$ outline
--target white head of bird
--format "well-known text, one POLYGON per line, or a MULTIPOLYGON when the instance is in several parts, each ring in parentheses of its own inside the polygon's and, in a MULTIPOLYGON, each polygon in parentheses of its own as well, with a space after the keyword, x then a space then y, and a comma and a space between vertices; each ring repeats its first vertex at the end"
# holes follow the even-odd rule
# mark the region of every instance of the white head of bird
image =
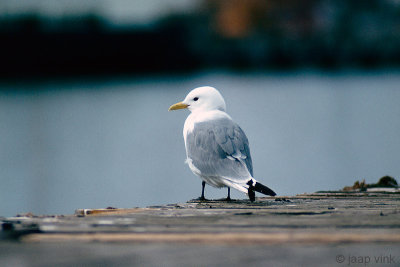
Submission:
POLYGON ((217 89, 209 86, 202 86, 204 87, 199 87, 192 90, 186 97, 183 101, 173 105, 168 110, 174 110, 187 108, 192 112, 217 110, 224 111, 226 110, 226 105, 224 100, 222 96, 217 89))

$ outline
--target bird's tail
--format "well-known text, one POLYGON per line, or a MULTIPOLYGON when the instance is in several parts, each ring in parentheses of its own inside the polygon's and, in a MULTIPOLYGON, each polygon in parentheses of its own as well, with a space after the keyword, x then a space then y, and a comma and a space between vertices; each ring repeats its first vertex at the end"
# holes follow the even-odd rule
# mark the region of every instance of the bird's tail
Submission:
POLYGON ((257 181, 254 187, 254 190, 261 193, 266 195, 275 196, 276 194, 273 190, 262 184, 258 182, 257 181))
POLYGON ((253 178, 252 178, 246 183, 240 183, 232 181, 233 180, 225 179, 224 182, 225 186, 231 187, 248 194, 249 197, 251 201, 255 201, 255 191, 259 192, 266 195, 275 196, 276 194, 273 190, 262 184, 258 182, 253 178))
POLYGON ((251 202, 255 201, 255 191, 259 192, 266 195, 275 196, 276 194, 273 190, 262 184, 252 179, 248 181, 247 185, 249 185, 248 190, 248 195, 250 199, 251 202))

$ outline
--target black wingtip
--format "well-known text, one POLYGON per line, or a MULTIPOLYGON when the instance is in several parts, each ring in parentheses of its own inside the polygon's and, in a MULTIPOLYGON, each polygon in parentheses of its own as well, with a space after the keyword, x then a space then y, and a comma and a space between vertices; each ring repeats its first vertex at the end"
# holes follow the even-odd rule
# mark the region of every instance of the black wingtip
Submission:
POLYGON ((253 185, 253 180, 249 180, 247 183, 247 185, 249 185, 248 191, 248 195, 251 202, 254 202, 255 200, 255 191, 259 192, 266 195, 275 196, 276 194, 274 191, 260 183, 256 182, 254 186, 253 185))
POLYGON ((254 185, 254 190, 261 193, 267 195, 274 196, 277 194, 274 191, 266 186, 263 185, 263 184, 256 182, 255 187, 254 185))
POLYGON ((255 200, 255 187, 253 185, 253 181, 251 180, 247 183, 249 186, 248 191, 248 195, 251 202, 254 202, 255 200))

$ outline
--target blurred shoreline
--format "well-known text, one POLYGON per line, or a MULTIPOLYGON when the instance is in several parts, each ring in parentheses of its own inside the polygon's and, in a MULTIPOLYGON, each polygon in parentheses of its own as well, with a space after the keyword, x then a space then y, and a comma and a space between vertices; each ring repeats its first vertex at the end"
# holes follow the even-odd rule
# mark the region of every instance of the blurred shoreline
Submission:
POLYGON ((56 77, 135 75, 158 75, 174 73, 189 73, 212 69, 224 69, 234 71, 287 71, 307 68, 334 71, 348 68, 365 70, 400 67, 400 5, 395 1, 382 1, 374 0, 359 4, 354 1, 307 1, 305 5, 289 1, 284 4, 274 0, 267 4, 263 1, 209 1, 203 1, 197 10, 189 12, 181 11, 164 14, 145 24, 112 25, 106 18, 96 13, 76 15, 70 14, 55 18, 34 13, 0 16, 0 33, 1 49, 0 80, 27 78, 30 79, 56 77))
POLYGON ((60 88, 49 88, 48 84, 72 84, 89 84, 91 88, 95 85, 132 83, 133 82, 140 84, 152 83, 156 82, 177 81, 181 80, 182 82, 203 77, 214 76, 241 77, 246 79, 257 78, 266 78, 268 77, 280 79, 289 79, 297 77, 309 78, 316 77, 326 78, 341 77, 375 78, 384 78, 385 76, 396 77, 400 76, 400 68, 395 67, 357 68, 346 68, 330 69, 298 67, 289 69, 241 70, 237 70, 226 68, 204 69, 186 71, 138 73, 108 73, 101 75, 97 74, 75 75, 70 74, 54 75, 41 75, 18 77, 6 77, 0 78, 0 91, 6 92, 11 90, 20 92, 34 90, 36 91, 61 90, 60 88), (31 85, 38 85, 34 87, 31 85))

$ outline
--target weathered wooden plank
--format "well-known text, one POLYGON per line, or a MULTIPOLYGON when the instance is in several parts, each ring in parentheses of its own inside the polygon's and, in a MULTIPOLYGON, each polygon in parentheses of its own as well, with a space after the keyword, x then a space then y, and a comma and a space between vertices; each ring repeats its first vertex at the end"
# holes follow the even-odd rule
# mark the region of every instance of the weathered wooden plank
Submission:
POLYGON ((127 209, 80 209, 73 215, 53 216, 28 214, 16 217, 0 219, 3 229, 0 233, 0 266, 97 266, 101 265, 132 266, 241 266, 245 265, 260 266, 362 266, 354 264, 354 259, 362 260, 363 266, 400 266, 400 193, 365 192, 337 193, 322 192, 288 197, 270 198, 260 198, 254 203, 244 200, 228 202, 224 201, 190 201, 186 203, 127 209))
POLYGON ((59 242, 63 241, 104 242, 112 242, 161 243, 181 243, 219 244, 240 245, 271 244, 290 243, 324 244, 335 243, 354 243, 377 242, 400 242, 400 233, 384 233, 377 231, 372 233, 338 233, 314 232, 291 232, 269 233, 241 233, 237 232, 223 233, 138 233, 134 234, 130 233, 104 233, 82 234, 31 234, 21 239, 25 242, 59 242))
POLYGON ((78 209, 75 211, 75 215, 80 216, 94 215, 98 215, 113 214, 111 215, 120 214, 125 214, 139 212, 146 210, 143 208, 137 208, 125 209, 111 208, 107 208, 105 209, 78 209))
POLYGON ((145 208, 121 209, 79 209, 75 215, 57 216, 28 216, 2 219, 3 228, 14 236, 24 236, 21 240, 31 242, 56 240, 61 241, 71 240, 76 241, 110 241, 119 242, 123 241, 138 242, 212 242, 221 243, 239 240, 244 244, 251 241, 263 243, 322 242, 400 242, 400 194, 374 192, 342 193, 330 193, 326 192, 276 198, 260 198, 254 203, 245 200, 229 201, 192 201, 185 203, 145 208))

